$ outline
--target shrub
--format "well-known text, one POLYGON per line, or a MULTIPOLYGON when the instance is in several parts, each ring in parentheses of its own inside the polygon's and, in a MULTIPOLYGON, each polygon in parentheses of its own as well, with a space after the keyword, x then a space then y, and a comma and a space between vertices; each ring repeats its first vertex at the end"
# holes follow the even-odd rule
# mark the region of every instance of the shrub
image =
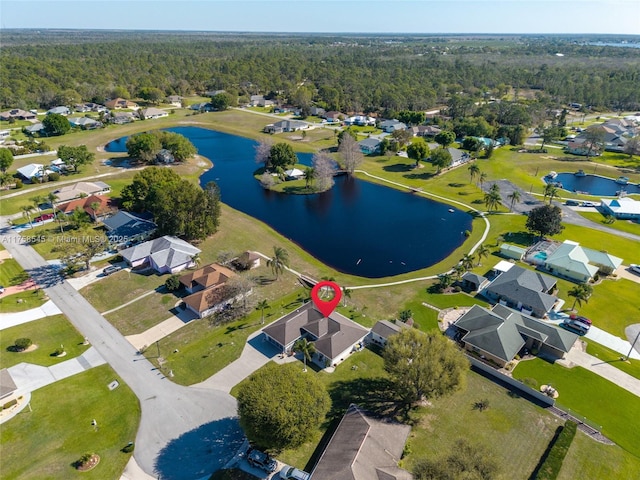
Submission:
POLYGON ((23 351, 30 347, 33 343, 31 339, 27 338, 20 338, 15 341, 15 347, 16 347, 18 351, 23 351))
POLYGON ((177 291, 180 287, 179 275, 173 275, 167 279, 165 283, 165 286, 168 291, 171 292, 177 291))
POLYGON ((124 453, 130 453, 134 451, 135 446, 134 442, 130 442, 120 450, 124 453))
POLYGON ((555 480, 558 476, 565 457, 569 449, 577 430, 577 423, 568 420, 555 440, 548 451, 548 455, 540 466, 536 480, 555 480))
POLYGON ((2 405, 2 409, 8 409, 17 404, 17 399, 14 399, 2 405))
POLYGON ((21 179, 16 179, 14 188, 16 189, 20 189, 23 188, 23 183, 21 179))
POLYGON ((62 348, 57 348, 53 353, 54 356, 59 356, 63 354, 64 353, 64 349, 62 348))
POLYGON ((60 178, 60 174, 57 172, 53 172, 48 175, 48 180, 49 182, 58 181, 60 178))

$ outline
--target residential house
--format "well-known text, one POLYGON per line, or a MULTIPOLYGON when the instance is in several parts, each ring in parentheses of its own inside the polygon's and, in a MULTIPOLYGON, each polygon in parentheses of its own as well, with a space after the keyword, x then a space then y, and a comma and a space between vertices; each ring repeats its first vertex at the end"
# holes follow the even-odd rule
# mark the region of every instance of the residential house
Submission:
POLYGON ((238 258, 234 260, 234 264, 239 268, 243 270, 249 270, 254 269, 260 267, 262 258, 260 255, 255 252, 251 251, 244 251, 238 258))
POLYGON ((378 154, 380 151, 380 147, 381 141, 376 138, 368 138, 358 142, 358 146, 363 154, 370 155, 378 154))
POLYGON ((454 166, 470 161, 471 159, 470 155, 466 152, 457 148, 453 147, 448 147, 447 149, 452 157, 451 166, 454 166))
POLYGON ((284 353, 292 353, 293 346, 298 339, 305 338, 314 343, 316 350, 312 357, 312 361, 322 368, 337 365, 346 359, 351 353, 359 348, 369 331, 335 311, 327 318, 315 308, 312 302, 308 302, 298 309, 279 319, 263 330, 266 340, 275 345, 284 353))
POLYGON ((306 122, 294 120, 282 120, 268 125, 264 128, 264 132, 273 134, 287 132, 293 132, 308 128, 308 124, 306 122))
POLYGON ((117 124, 125 124, 133 122, 136 118, 131 112, 114 112, 116 113, 112 113, 111 120, 112 123, 117 124))
POLYGON ((586 142, 585 138, 578 137, 569 142, 565 149, 566 152, 571 154, 585 156, 599 156, 601 153, 601 147, 595 143, 592 147, 588 142, 586 142))
POLYGON ((7 139, 11 136, 11 131, 9 130, 0 130, 0 144, 4 144, 7 139))
POLYGON ((102 195, 91 195, 86 197, 80 198, 56 205, 56 209, 61 212, 70 215, 78 208, 86 212, 91 218, 94 221, 100 220, 116 212, 117 208, 115 201, 102 195))
POLYGON ((566 240, 548 256, 544 262, 544 268, 554 275, 579 282, 587 282, 593 279, 596 274, 601 273, 608 275, 612 273, 622 264, 622 259, 614 256, 607 253, 580 246, 577 242, 566 240))
POLYGON ((32 163, 17 169, 17 173, 25 180, 31 182, 34 178, 38 181, 54 172, 42 164, 32 163))
POLYGON ((526 252, 526 249, 512 244, 503 243, 500 247, 500 254, 505 257, 516 260, 522 260, 526 252))
POLYGON ((226 92, 226 90, 209 90, 204 92, 204 96, 211 97, 215 97, 215 96, 226 92))
POLYGON ((635 220, 636 222, 640 222, 640 201, 627 197, 621 197, 623 198, 607 199, 601 199, 601 207, 605 214, 611 215, 618 219, 624 219, 635 220))
POLYGON ((53 108, 52 108, 46 112, 47 115, 52 114, 57 114, 65 116, 69 115, 71 112, 69 108, 65 106, 58 106, 53 108))
POLYGON ((89 130, 97 128, 102 126, 102 123, 88 117, 72 117, 68 119, 68 120, 72 127, 80 128, 84 130, 89 130))
POLYGON ((153 107, 149 107, 151 108, 142 109, 138 111, 140 118, 148 120, 151 119, 155 119, 165 117, 169 115, 167 111, 153 107))
POLYGON ((556 289, 557 280, 550 276, 503 261, 498 264, 499 270, 493 267, 497 277, 484 289, 483 294, 490 300, 522 311, 527 314, 542 318, 559 302, 558 298, 553 294, 556 289), (501 271, 504 267, 505 271, 501 271))
POLYGON ((407 127, 406 124, 395 119, 390 120, 386 120, 380 123, 379 127, 386 133, 392 133, 399 130, 406 130, 407 127))
POLYGON ((295 168, 287 170, 284 173, 288 180, 297 180, 303 178, 305 174, 302 170, 295 168))
POLYGON ((156 155, 155 163, 160 164, 171 164, 175 162, 175 157, 171 151, 167 149, 161 149, 156 155))
POLYGON ((90 102, 83 104, 91 111, 100 113, 103 112, 107 112, 107 107, 103 105, 91 102, 90 102))
POLYGON ((203 318, 223 309, 227 305, 241 299, 243 295, 249 295, 251 291, 234 295, 227 287, 227 282, 237 274, 226 268, 216 264, 211 264, 186 274, 180 277, 180 282, 190 294, 183 299, 184 302, 188 309, 195 313, 199 318, 203 318))
POLYGON ((45 130, 44 124, 42 123, 35 123, 35 124, 24 127, 24 130, 27 134, 32 135, 42 132, 45 130))
POLYGON ((328 122, 340 122, 344 117, 345 119, 345 115, 340 112, 336 111, 330 111, 321 116, 328 122))
POLYGON ((250 106, 255 107, 268 107, 272 106, 276 103, 272 100, 265 99, 263 95, 252 95, 250 98, 250 106))
POLYGON ((381 346, 385 346, 389 337, 400 332, 404 328, 409 328, 409 326, 403 322, 397 321, 393 322, 385 320, 381 320, 374 325, 369 334, 368 338, 374 343, 381 346))
POLYGON ((418 126, 414 126, 409 129, 413 134, 414 136, 425 137, 432 137, 438 134, 442 131, 439 127, 431 125, 420 125, 418 126))
POLYGON ((411 427, 392 420, 370 415, 355 404, 351 404, 338 425, 311 472, 310 480, 410 480, 414 477, 407 471, 399 467, 398 463, 402 457, 406 441, 410 433, 411 427))
POLYGON ((18 389, 8 369, 4 368, 0 370, 0 401, 4 404, 11 400, 14 394, 18 389))
POLYGON ((349 126, 353 125, 360 126, 376 126, 376 119, 372 117, 360 115, 350 116, 344 120, 345 125, 349 126))
POLYGON ((182 103, 183 97, 178 95, 171 95, 167 97, 167 103, 168 103, 173 106, 177 107, 181 107, 182 103))
POLYGON ((324 108, 314 106, 310 108, 310 111, 311 115, 317 116, 322 118, 325 114, 326 112, 324 108))
POLYGON ((200 103, 196 103, 191 105, 189 109, 201 112, 210 112, 214 110, 213 105, 209 102, 204 102, 200 103))
POLYGON ((91 111, 91 108, 86 104, 77 104, 75 105, 74 106, 74 110, 77 112, 81 113, 85 113, 91 111))
POLYGON ((68 185, 61 187, 53 192, 57 198, 57 202, 65 202, 85 196, 96 195, 101 195, 110 192, 110 186, 102 181, 89 182, 83 181, 72 185, 68 185))
POLYGON ((490 283, 488 279, 481 275, 471 272, 467 271, 462 275, 461 280, 462 286, 465 290, 472 291, 480 291, 484 288, 490 283))
POLYGON ((32 112, 19 109, 12 109, 7 111, 0 113, 0 120, 8 121, 12 119, 15 120, 35 120, 38 116, 32 112))
POLYGON ((130 212, 120 211, 115 214, 107 218, 102 221, 107 230, 106 236, 114 247, 128 246, 148 239, 155 234, 157 227, 155 223, 148 219, 143 218, 130 212))
POLYGON ((195 265, 194 257, 202 252, 201 250, 185 241, 173 236, 164 236, 134 246, 121 251, 121 255, 130 267, 137 267, 146 265, 159 273, 175 273, 195 265))
POLYGON ((140 107, 137 103, 121 98, 116 98, 106 102, 105 104, 107 108, 112 110, 119 109, 127 109, 136 110, 140 107))
POLYGON ((538 352, 557 359, 564 358, 578 339, 577 335, 556 326, 528 316, 502 305, 496 305, 490 310, 475 304, 471 309, 454 322, 453 326, 460 331, 462 343, 465 349, 493 362, 499 366, 503 367, 525 349, 531 352, 538 352))

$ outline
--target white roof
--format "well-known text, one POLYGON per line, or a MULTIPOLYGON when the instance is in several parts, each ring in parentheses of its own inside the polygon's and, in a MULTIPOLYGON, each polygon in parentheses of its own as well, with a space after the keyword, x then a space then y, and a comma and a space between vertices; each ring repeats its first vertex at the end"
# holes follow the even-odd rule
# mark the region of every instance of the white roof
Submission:
POLYGON ((292 177, 296 177, 303 176, 304 174, 304 172, 302 170, 295 168, 294 169, 290 169, 285 171, 285 175, 292 177))
POLYGON ((514 265, 513 263, 503 260, 502 260, 496 264, 493 268, 493 270, 501 271, 502 272, 506 272, 511 269, 514 265))
POLYGON ((32 163, 18 169, 17 170, 18 173, 26 178, 31 178, 42 175, 42 172, 45 172, 45 174, 53 173, 51 170, 45 169, 42 164, 38 164, 32 163))
POLYGON ((640 202, 628 197, 621 197, 623 198, 607 199, 603 199, 601 200, 603 204, 607 205, 609 209, 615 213, 624 214, 633 214, 640 215, 640 202))

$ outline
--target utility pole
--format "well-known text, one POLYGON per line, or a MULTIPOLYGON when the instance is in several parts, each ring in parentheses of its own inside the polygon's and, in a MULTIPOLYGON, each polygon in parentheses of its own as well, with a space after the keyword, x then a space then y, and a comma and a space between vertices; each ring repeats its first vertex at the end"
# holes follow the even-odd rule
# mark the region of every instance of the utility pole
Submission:
POLYGON ((634 340, 628 353, 624 359, 624 361, 627 361, 629 358, 634 348, 636 343, 638 340, 640 336, 640 331, 639 331, 634 340))

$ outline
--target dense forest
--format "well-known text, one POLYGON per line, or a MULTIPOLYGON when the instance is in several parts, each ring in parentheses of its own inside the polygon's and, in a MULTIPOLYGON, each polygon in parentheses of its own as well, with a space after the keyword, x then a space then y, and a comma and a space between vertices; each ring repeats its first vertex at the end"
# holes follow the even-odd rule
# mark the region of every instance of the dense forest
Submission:
POLYGON ((444 103, 456 93, 472 98, 503 95, 507 92, 534 91, 538 99, 558 105, 573 102, 604 109, 625 110, 640 109, 640 48, 619 48, 593 44, 600 38, 582 38, 531 36, 471 37, 325 36, 185 33, 99 32, 76 31, 58 32, 9 31, 2 34, 3 47, 0 53, 0 103, 2 107, 41 108, 87 101, 102 102, 115 95, 136 97, 142 88, 158 88, 166 94, 185 95, 223 89, 241 96, 262 93, 299 105, 313 101, 332 110, 372 112, 378 111, 425 110, 444 103))

